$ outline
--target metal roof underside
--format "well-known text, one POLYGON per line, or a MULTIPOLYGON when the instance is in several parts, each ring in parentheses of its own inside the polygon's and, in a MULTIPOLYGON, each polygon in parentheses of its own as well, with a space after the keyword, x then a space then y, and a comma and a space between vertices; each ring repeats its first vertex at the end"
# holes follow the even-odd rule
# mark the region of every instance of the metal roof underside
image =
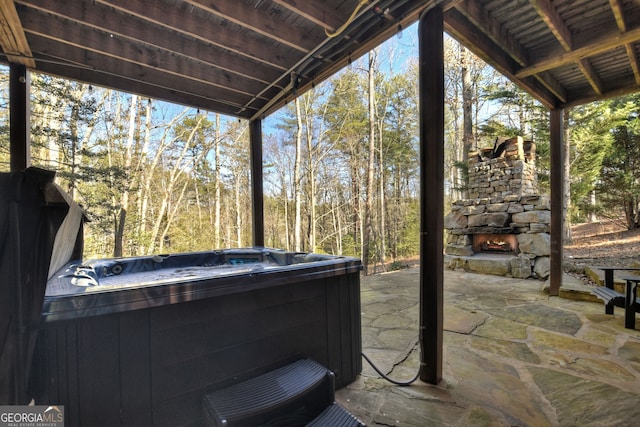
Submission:
POLYGON ((443 6, 446 31, 549 108, 565 107, 637 91, 640 86, 640 2, 633 0, 364 0, 46 0, 0 0, 0 44, 4 52, 0 60, 22 64, 33 70, 243 118, 254 119, 270 114, 292 98, 326 79, 343 67, 417 20, 421 12, 437 4, 443 6))

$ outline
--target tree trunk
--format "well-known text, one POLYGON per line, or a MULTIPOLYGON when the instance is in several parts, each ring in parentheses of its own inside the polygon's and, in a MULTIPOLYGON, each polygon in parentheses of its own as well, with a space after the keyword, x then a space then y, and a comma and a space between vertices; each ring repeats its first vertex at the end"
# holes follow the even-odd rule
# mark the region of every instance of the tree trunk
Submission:
POLYGON ((159 242, 159 250, 161 253, 165 252, 165 242, 171 241, 168 238, 168 232, 177 212, 180 208, 180 204, 183 198, 189 182, 186 178, 180 193, 177 199, 172 206, 168 209, 167 219, 165 222, 164 227, 160 235, 159 242))
POLYGON ((242 208, 241 201, 240 177, 237 177, 235 183, 235 196, 236 218, 235 222, 236 224, 236 247, 242 247, 242 223, 241 212, 242 208))
POLYGON ((309 185, 309 230, 308 234, 309 244, 309 250, 315 253, 316 247, 316 163, 316 159, 314 155, 313 142, 313 122, 312 97, 309 96, 304 99, 306 99, 304 111, 307 148, 308 179, 309 185))
MULTIPOLYGON (((461 61, 462 89, 463 123, 463 146, 462 155, 460 161, 466 164, 468 160, 469 154, 472 149, 473 141, 473 86, 471 81, 468 60, 468 51, 462 46, 460 46, 461 61)), ((466 176, 462 186, 466 195, 468 182, 466 182, 466 176)))
POLYGON ((220 228, 220 216, 221 214, 220 210, 222 201, 220 194, 220 187, 222 187, 220 180, 222 176, 222 171, 220 167, 220 146, 222 145, 220 139, 220 114, 216 113, 216 124, 214 148, 216 166, 213 178, 215 182, 215 191, 214 202, 215 206, 214 223, 214 235, 216 248, 220 248, 222 244, 221 238, 222 232, 220 228))
POLYGON ((124 166, 125 182, 116 224, 116 230, 114 246, 114 257, 123 257, 123 246, 124 232, 129 204, 130 180, 133 145, 135 137, 135 132, 137 112, 138 99, 137 95, 131 95, 131 104, 129 114, 129 128, 125 152, 125 162, 124 166))
POLYGON ((332 216, 333 222, 334 232, 336 236, 336 250, 335 255, 342 255, 343 253, 342 239, 343 239, 342 229, 342 225, 340 211, 336 202, 332 199, 332 216))
POLYGON ((295 207, 294 234, 294 250, 298 252, 302 250, 301 239, 301 195, 300 170, 301 156, 302 134, 302 122, 300 108, 300 103, 297 97, 294 102, 295 106, 297 126, 295 140, 295 150, 294 173, 293 179, 295 207))
POLYGON ((565 132, 563 144, 563 159, 564 165, 563 178, 563 216, 564 220, 563 225, 563 243, 567 244, 572 242, 571 225, 570 211, 571 207, 571 191, 570 168, 571 164, 570 153, 570 137, 569 114, 569 109, 565 109, 563 119, 565 132))
POLYGON ((379 203, 380 207, 379 211, 380 219, 380 249, 379 258, 383 271, 386 271, 385 262, 386 264, 386 219, 385 186, 385 173, 384 162, 383 139, 383 125, 382 121, 379 121, 378 138, 379 136, 379 166, 380 170, 379 175, 379 203))
POLYGON ((365 227, 363 237, 363 249, 362 260, 364 268, 364 274, 369 276, 369 256, 372 233, 372 221, 373 203, 374 181, 375 133, 375 72, 375 50, 369 53, 368 80, 369 125, 369 138, 368 159, 365 210, 365 227))
POLYGON ((593 189, 590 193, 590 205, 591 209, 588 216, 588 222, 594 222, 598 221, 598 219, 594 209, 595 209, 596 205, 596 193, 593 189))
POLYGON ((283 184, 282 197, 284 205, 283 207, 284 211, 285 238, 285 248, 288 252, 291 248, 291 244, 289 236, 290 235, 289 224, 289 201, 287 195, 287 191, 286 180, 283 175, 282 180, 283 184))
POLYGON ((140 171, 140 184, 138 187, 138 210, 139 214, 138 233, 138 251, 137 255, 143 255, 147 253, 148 242, 146 238, 147 226, 148 195, 146 190, 148 183, 151 179, 151 173, 143 164, 147 157, 151 141, 152 119, 152 102, 149 98, 146 105, 145 116, 144 143, 140 155, 139 169, 140 171))
POLYGON ((78 150, 78 129, 79 113, 77 105, 73 105, 69 124, 69 128, 71 140, 71 158, 70 165, 71 169, 70 174, 68 192, 72 200, 75 196, 76 178, 76 173, 77 163, 76 154, 78 150))

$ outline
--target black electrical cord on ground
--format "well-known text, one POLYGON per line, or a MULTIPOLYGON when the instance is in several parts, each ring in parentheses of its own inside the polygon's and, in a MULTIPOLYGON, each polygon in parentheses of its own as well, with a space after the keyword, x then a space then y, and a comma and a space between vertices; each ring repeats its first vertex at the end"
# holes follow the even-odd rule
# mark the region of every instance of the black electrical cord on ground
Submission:
POLYGON ((417 380, 419 376, 419 372, 417 373, 416 373, 415 377, 410 380, 406 381, 398 381, 390 378, 380 371, 378 367, 376 367, 372 361, 363 353, 361 353, 362 356, 379 375, 386 380, 396 385, 401 386, 408 386, 410 385, 417 380))

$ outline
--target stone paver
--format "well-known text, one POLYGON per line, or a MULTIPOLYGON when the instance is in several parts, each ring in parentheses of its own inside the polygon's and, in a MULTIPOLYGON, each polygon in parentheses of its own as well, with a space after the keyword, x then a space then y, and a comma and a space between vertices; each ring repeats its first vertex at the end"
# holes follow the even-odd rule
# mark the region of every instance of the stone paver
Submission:
MULTIPOLYGON (((336 393, 339 402, 370 426, 607 426, 640 425, 640 330, 624 329, 624 312, 617 308, 614 316, 605 315, 602 303, 548 296, 544 291, 542 282, 445 270, 443 357, 443 381, 436 386, 417 381, 406 387, 397 386, 383 379, 363 360, 363 374, 355 382, 336 393)), ((419 269, 411 269, 362 278, 362 320, 363 352, 385 373, 397 380, 408 380, 416 375, 419 365, 418 321, 419 269)), ((573 289, 568 295, 580 295, 573 289)))

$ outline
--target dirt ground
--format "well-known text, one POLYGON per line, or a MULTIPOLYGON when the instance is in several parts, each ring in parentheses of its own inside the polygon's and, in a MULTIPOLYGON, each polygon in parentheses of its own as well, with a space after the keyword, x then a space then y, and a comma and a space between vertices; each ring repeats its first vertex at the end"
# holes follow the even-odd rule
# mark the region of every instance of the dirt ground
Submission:
POLYGON ((572 230, 573 242, 564 245, 564 260, 565 270, 571 271, 575 269, 579 271, 582 266, 587 265, 630 266, 640 263, 640 229, 627 230, 621 225, 611 221, 573 225, 572 230))

